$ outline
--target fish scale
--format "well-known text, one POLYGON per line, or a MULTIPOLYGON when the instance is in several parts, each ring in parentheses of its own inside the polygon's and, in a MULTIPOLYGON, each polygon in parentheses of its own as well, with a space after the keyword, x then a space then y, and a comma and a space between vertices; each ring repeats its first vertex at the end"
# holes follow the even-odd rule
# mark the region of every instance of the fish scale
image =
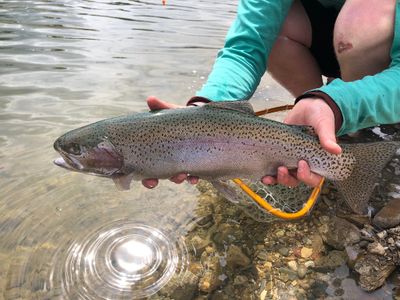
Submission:
POLYGON ((380 171, 399 146, 399 142, 387 142, 360 144, 341 144, 343 151, 341 155, 334 155, 326 152, 320 145, 317 137, 310 133, 310 128, 302 126, 292 126, 256 116, 248 101, 233 101, 231 102, 214 102, 201 107, 196 107, 164 110, 130 115, 103 120, 71 131, 60 137, 54 144, 55 149, 60 152, 62 158, 55 163, 68 169, 112 178, 119 188, 129 189, 131 179, 140 180, 150 178, 169 178, 180 173, 185 173, 212 181, 236 178, 259 179, 266 175, 275 175, 277 167, 284 165, 291 169, 296 168, 299 160, 306 160, 312 171, 334 181, 352 209, 357 212, 365 212, 374 183, 380 171))

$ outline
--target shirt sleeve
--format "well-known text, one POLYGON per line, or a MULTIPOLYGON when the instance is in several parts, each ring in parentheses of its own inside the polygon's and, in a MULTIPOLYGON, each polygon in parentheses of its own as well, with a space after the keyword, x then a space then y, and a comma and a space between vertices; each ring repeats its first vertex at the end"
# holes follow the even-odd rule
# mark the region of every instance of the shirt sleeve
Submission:
POLYGON ((197 96, 206 98, 216 101, 249 99, 256 89, 267 67, 267 59, 271 51, 271 49, 278 35, 292 3, 292 0, 241 0, 239 4, 237 16, 227 35, 224 48, 219 51, 214 67, 202 89, 196 93, 197 96))

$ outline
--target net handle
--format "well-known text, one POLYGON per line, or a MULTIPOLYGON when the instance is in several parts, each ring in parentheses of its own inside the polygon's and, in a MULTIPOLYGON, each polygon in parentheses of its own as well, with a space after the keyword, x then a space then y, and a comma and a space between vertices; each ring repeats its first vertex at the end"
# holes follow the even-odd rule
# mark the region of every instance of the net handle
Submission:
MULTIPOLYGON (((287 220, 291 220, 298 219, 308 214, 314 205, 321 191, 325 178, 322 178, 317 186, 313 190, 310 195, 303 208, 293 213, 288 213, 281 210, 272 206, 269 202, 261 197, 256 193, 247 185, 240 179, 233 179, 233 182, 236 184, 254 201, 271 214, 279 218, 287 220)), ((288 105, 290 104, 266 109, 256 112, 256 115, 259 116, 271 113, 292 109, 295 105, 288 105)))

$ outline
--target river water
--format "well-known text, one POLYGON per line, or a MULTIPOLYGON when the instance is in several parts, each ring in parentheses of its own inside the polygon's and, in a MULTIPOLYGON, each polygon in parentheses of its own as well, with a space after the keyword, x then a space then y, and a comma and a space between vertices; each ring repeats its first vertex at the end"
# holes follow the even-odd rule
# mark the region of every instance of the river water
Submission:
MULTIPOLYGON (((173 0, 163 7, 160 1, 51 0, 35 1, 5 1, 0 2, 0 267, 0 299, 99 299, 138 298, 152 294, 161 288, 171 277, 184 270, 187 263, 187 247, 181 239, 197 216, 193 212, 199 193, 193 186, 162 182, 156 190, 146 190, 137 182, 129 192, 117 192, 110 180, 67 172, 53 165, 52 160, 57 156, 52 147, 53 140, 68 130, 98 120, 118 115, 146 110, 146 96, 153 95, 183 105, 202 84, 211 68, 217 51, 223 44, 225 33, 235 14, 235 3, 231 1, 193 1, 173 0)), ((277 98, 285 94, 268 77, 258 97, 260 101, 267 98, 265 92, 275 86, 277 98)))
MULTIPOLYGON (((190 246, 184 240, 185 235, 199 219, 195 210, 200 193, 196 188, 187 184, 177 185, 164 181, 154 190, 148 190, 135 182, 129 192, 118 192, 110 180, 65 171, 53 165, 53 161, 57 156, 51 145, 57 137, 67 131, 94 121, 127 113, 147 110, 145 99, 150 95, 179 104, 184 104, 203 84, 212 66, 217 51, 223 44, 225 34, 235 15, 236 2, 226 0, 216 1, 206 0, 196 1, 170 0, 165 7, 160 1, 50 0, 37 1, 25 0, 14 1, 4 0, 0 5, 0 299, 134 299, 154 295, 172 280, 178 281, 184 275, 190 260, 190 246)), ((270 107, 290 102, 292 98, 266 74, 252 101, 256 108, 270 107)))

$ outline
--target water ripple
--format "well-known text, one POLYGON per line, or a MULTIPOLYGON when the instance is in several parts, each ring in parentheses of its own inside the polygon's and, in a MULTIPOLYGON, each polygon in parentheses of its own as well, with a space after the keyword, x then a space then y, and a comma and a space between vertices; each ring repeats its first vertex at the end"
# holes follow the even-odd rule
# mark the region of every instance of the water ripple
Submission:
POLYGON ((156 228, 124 220, 120 220, 104 226, 84 237, 79 241, 75 241, 67 251, 65 259, 61 259, 64 263, 62 272, 57 268, 61 267, 59 262, 60 257, 57 258, 53 265, 52 277, 54 281, 62 280, 63 289, 70 299, 82 298, 87 299, 95 299, 113 297, 127 297, 136 299, 150 296, 158 291, 178 272, 184 272, 188 261, 186 248, 182 240, 171 240, 171 233, 165 233, 156 228), (63 278, 57 278, 57 274, 63 274, 63 278))

